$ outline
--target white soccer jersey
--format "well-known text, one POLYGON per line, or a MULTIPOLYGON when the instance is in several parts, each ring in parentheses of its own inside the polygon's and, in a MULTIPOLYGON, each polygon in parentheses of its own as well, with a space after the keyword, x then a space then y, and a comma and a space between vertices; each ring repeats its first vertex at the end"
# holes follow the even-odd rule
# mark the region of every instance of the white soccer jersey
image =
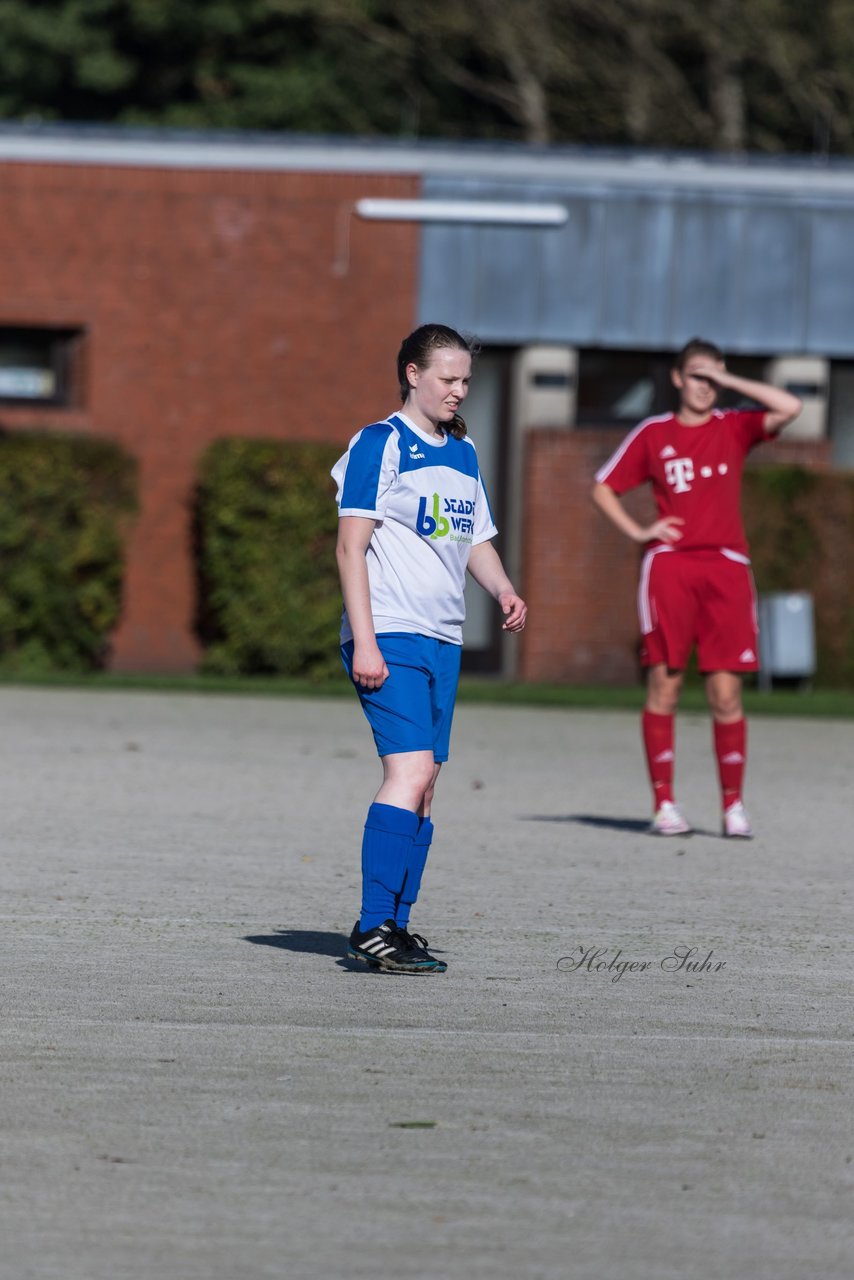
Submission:
MULTIPOLYGON (((461 645, 466 568, 471 548, 497 535, 472 442, 447 435, 436 441, 399 412, 385 420, 363 428, 350 442, 348 450, 331 470, 338 487, 339 516, 367 517, 377 521, 366 554, 375 633, 402 632, 415 633, 461 645)), ((341 630, 342 644, 353 637, 345 610, 341 630)))

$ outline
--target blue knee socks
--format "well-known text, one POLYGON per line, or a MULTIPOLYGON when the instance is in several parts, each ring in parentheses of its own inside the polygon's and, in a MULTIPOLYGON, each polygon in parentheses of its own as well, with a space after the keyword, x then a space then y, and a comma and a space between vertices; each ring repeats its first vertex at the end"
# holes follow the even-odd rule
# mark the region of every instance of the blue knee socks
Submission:
POLYGON ((395 913, 396 923, 405 929, 408 925, 411 909, 416 901, 433 835, 434 827, 429 817, 420 819, 418 830, 412 841, 409 859, 403 884, 398 896, 395 913))
POLYGON ((411 811, 375 802, 369 809, 365 825, 362 847, 362 904, 359 928, 363 932, 395 917, 396 905, 406 877, 411 855, 412 844, 419 827, 419 817, 411 811))

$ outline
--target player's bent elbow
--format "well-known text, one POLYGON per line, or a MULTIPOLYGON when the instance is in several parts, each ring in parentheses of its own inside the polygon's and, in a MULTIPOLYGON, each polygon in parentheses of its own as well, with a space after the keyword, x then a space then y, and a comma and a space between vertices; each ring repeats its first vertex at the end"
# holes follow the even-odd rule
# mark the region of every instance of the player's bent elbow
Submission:
POLYGON ((803 401, 799 399, 796 399, 796 407, 792 408, 786 419, 785 425, 789 425, 793 421, 800 415, 803 409, 803 401))

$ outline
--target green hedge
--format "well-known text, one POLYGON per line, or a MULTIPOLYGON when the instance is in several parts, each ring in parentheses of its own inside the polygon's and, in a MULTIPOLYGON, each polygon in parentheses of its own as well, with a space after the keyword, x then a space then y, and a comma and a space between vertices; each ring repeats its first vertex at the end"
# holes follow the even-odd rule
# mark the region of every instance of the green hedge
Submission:
POLYGON ((827 687, 854 689, 854 475, 840 472, 823 474, 789 466, 764 466, 744 472, 744 515, 758 592, 809 591, 814 601, 817 659, 816 684, 827 687))
MULTIPOLYGON (((203 672, 227 675, 250 674, 310 675, 321 678, 338 673, 337 638, 341 605, 334 551, 338 518, 329 471, 341 447, 226 438, 212 445, 202 460, 196 507, 197 568, 199 588, 198 631, 205 649, 203 672)), ((845 473, 821 474, 790 466, 761 466, 744 472, 744 511, 758 591, 807 590, 815 603, 818 670, 815 683, 827 687, 854 687, 854 476, 845 473)))
POLYGON ((227 438, 213 443, 201 460, 196 505, 196 543, 199 598, 196 628, 205 650, 202 670, 209 673, 305 675, 321 678, 339 670, 337 646, 341 601, 335 558, 337 515, 330 469, 342 450, 337 446, 227 438))
POLYGON ((109 651, 109 636, 118 619, 121 606, 124 535, 128 518, 135 509, 136 481, 135 463, 120 447, 108 441, 41 432, 0 435, 0 668, 8 672, 85 671, 102 667, 109 651))

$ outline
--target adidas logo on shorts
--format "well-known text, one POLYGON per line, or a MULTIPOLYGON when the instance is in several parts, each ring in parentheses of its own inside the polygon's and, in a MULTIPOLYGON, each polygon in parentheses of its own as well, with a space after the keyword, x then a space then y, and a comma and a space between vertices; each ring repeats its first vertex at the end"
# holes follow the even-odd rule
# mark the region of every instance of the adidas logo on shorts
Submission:
POLYGON ((739 662, 751 662, 756 661, 756 657, 755 653, 752 649, 748 648, 741 653, 739 657, 739 662))

